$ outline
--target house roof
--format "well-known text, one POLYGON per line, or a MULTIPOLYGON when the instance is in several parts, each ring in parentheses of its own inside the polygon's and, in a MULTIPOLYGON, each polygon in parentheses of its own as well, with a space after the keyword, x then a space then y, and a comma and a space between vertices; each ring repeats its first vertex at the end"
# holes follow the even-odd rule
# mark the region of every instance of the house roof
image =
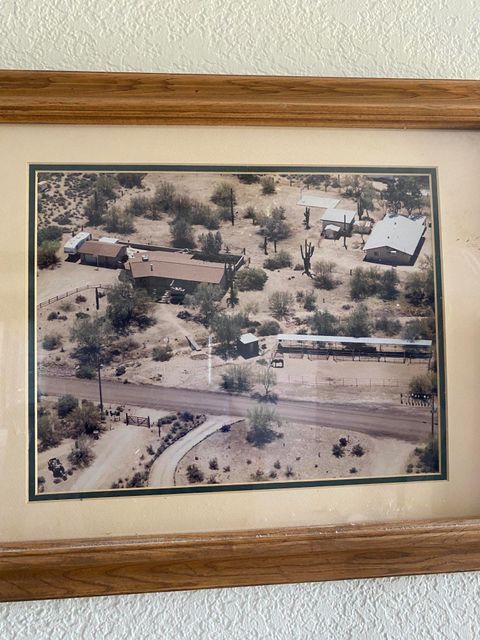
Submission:
POLYGON ((316 208, 323 208, 327 209, 336 207, 340 201, 340 199, 337 199, 312 195, 302 194, 301 198, 297 203, 298 205, 316 208))
POLYGON ((194 259, 192 255, 180 252, 174 252, 151 251, 137 254, 129 260, 128 264, 133 278, 156 277, 195 282, 202 282, 214 284, 220 284, 224 275, 225 267, 223 263, 218 263, 198 260, 194 259))
POLYGON ((378 248, 385 247, 410 255, 414 254, 420 240, 425 230, 422 219, 413 220, 402 215, 388 215, 374 225, 370 236, 365 244, 364 249, 366 251, 378 248))
POLYGON ((328 208, 322 216, 322 221, 327 222, 331 222, 343 224, 345 220, 347 224, 351 224, 353 221, 357 212, 354 210, 338 209, 328 208))
POLYGON ((88 240, 82 244, 78 251, 81 254, 86 254, 90 255, 115 258, 121 254, 125 249, 125 245, 118 244, 114 244, 110 242, 103 242, 95 240, 88 240))
POLYGON ((389 338, 365 337, 326 336, 302 334, 278 334, 276 338, 280 341, 312 342, 329 343, 354 344, 386 345, 397 346, 408 346, 431 347, 433 341, 429 340, 411 340, 413 341, 389 338))

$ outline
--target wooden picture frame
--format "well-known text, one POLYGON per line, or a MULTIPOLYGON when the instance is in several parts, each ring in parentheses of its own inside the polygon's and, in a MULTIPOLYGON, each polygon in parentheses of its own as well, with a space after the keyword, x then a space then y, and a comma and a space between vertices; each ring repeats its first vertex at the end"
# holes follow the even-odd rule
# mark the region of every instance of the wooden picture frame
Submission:
MULTIPOLYGON (((472 570, 480 570, 480 518, 370 524, 173 535, 0 543, 0 601, 148 592, 152 591, 237 586, 472 570)), ((97 124, 228 125, 243 126, 449 129, 468 130, 480 129, 480 81, 457 81, 169 75, 155 74, 85 73, 2 71, 0 75, 0 124, 97 124)))

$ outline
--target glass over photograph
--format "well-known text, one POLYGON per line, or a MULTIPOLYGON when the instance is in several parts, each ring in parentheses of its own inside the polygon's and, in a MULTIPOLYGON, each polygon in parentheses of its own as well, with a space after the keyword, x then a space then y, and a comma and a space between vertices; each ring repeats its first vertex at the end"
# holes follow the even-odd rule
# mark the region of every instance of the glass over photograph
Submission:
POLYGON ((29 304, 29 498, 36 500, 275 488, 383 482, 441 480, 447 477, 442 291, 436 172, 432 167, 295 167, 70 165, 30 165, 29 304))

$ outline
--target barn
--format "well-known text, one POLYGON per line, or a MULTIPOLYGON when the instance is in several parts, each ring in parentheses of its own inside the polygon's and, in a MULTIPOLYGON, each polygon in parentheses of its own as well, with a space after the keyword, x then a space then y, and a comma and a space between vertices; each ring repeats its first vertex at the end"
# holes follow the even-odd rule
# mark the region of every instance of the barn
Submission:
POLYGON ((99 267, 118 268, 123 268, 127 254, 127 246, 108 239, 108 241, 92 240, 87 240, 79 247, 78 252, 80 259, 83 264, 87 264, 99 267))
POLYGON ((159 293, 177 287, 187 292, 193 291, 198 284, 203 283, 213 284, 225 287, 226 283, 225 265, 221 263, 195 259, 191 254, 183 252, 153 251, 145 251, 136 254, 130 258, 127 267, 136 285, 141 286, 159 293))
POLYGON ((394 266, 414 264, 425 231, 424 218, 414 220, 400 214, 386 216, 374 226, 371 234, 364 246, 366 260, 394 266))

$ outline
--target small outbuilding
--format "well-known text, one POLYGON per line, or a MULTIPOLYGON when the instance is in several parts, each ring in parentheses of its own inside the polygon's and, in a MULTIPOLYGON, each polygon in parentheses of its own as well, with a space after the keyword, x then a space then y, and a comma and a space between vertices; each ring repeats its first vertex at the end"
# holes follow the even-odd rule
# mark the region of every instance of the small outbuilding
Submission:
POLYGON ((78 251, 82 263, 99 267, 116 268, 122 268, 127 258, 127 246, 116 242, 105 242, 97 240, 88 240, 82 244, 78 251))
POLYGON ((329 224, 324 227, 323 232, 323 236, 328 239, 338 239, 341 234, 341 227, 337 225, 329 224))
POLYGON ((342 235, 351 235, 356 214, 356 211, 341 209, 327 209, 321 218, 322 228, 322 233, 324 234, 326 227, 330 225, 334 225, 338 227, 342 235))
POLYGON ((395 266, 400 265, 410 265, 414 263, 417 254, 425 231, 424 218, 412 219, 398 214, 386 216, 374 226, 371 234, 364 246, 366 260, 395 266))
POLYGON ((71 255, 76 255, 83 244, 88 240, 92 239, 92 234, 88 232, 83 231, 78 233, 72 237, 65 243, 64 248, 64 253, 71 255))
POLYGON ((338 205, 341 200, 333 198, 307 194, 302 193, 301 197, 297 204, 301 206, 315 208, 332 209, 338 205))
POLYGON ((259 343, 258 339, 253 333, 247 333, 240 336, 237 340, 237 352, 245 359, 255 357, 259 355, 259 343))

